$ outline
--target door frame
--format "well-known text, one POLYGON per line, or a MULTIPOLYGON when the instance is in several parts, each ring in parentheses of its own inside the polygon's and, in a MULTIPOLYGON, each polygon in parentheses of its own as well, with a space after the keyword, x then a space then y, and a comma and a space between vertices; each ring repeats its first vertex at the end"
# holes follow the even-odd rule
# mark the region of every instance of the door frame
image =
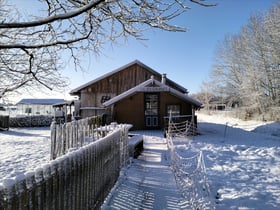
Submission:
POLYGON ((149 93, 144 93, 144 124, 146 129, 159 129, 160 127, 160 93, 156 92, 147 92, 149 93), (147 101, 149 95, 153 95, 156 96, 156 106, 155 108, 151 107, 150 108, 150 114, 146 112, 149 111, 149 109, 147 109, 147 105, 148 99, 147 101), (156 113, 157 114, 152 114, 153 111, 155 111, 156 108, 156 113))

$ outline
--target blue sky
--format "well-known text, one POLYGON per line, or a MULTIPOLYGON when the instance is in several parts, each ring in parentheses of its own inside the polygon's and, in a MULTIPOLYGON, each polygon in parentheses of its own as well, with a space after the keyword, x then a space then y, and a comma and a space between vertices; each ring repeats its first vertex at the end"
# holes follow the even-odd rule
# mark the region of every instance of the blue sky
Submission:
MULTIPOLYGON (((128 63, 137 59, 160 73, 166 73, 168 78, 173 80, 188 89, 190 94, 198 92, 200 89, 201 83, 207 79, 213 63, 214 52, 219 41, 222 41, 226 34, 233 34, 238 33, 242 26, 246 24, 249 17, 254 13, 267 11, 271 6, 280 0, 210 0, 219 4, 214 7, 203 7, 187 2, 191 7, 189 11, 175 20, 175 24, 183 26, 189 29, 187 32, 181 33, 165 32, 157 30, 153 30, 146 33, 144 37, 150 40, 142 42, 131 39, 126 44, 107 45, 103 51, 103 55, 98 56, 94 55, 86 55, 84 58, 84 66, 85 72, 76 72, 71 64, 67 65, 63 72, 70 77, 71 81, 70 87, 66 89, 64 94, 56 96, 66 97, 69 91, 95 78, 120 67, 128 63)), ((46 95, 52 96, 57 95, 54 93, 50 93, 46 95)))

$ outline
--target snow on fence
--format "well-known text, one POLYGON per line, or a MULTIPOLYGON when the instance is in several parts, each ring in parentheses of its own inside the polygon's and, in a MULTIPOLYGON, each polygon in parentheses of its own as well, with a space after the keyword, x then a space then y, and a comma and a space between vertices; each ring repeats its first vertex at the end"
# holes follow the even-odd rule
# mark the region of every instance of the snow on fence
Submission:
POLYGON ((3 185, 0 185, 0 210, 17 209, 67 209, 71 210, 82 209, 99 209, 107 195, 119 177, 120 168, 128 161, 128 127, 124 126, 116 129, 105 137, 98 140, 58 158, 41 168, 36 169, 36 171, 21 176, 14 180, 4 180, 3 185))
POLYGON ((166 130, 169 135, 176 136, 186 136, 195 135, 197 134, 196 117, 197 116, 187 115, 182 115, 174 116, 170 114, 170 116, 165 118, 165 121, 168 121, 166 130))
POLYGON ((32 115, 30 116, 12 117, 9 118, 9 126, 12 127, 41 127, 50 126, 52 121, 53 116, 36 115, 32 115))
MULTIPOLYGON (((199 210, 202 209, 207 210, 207 209, 211 210, 216 209, 210 196, 210 188, 207 179, 206 172, 206 168, 204 163, 203 152, 201 151, 189 151, 179 152, 180 150, 178 145, 174 145, 174 139, 179 138, 179 139, 184 138, 189 135, 188 125, 189 124, 185 122, 181 123, 175 123, 169 118, 169 124, 167 136, 167 141, 172 163, 174 173, 177 184, 181 191, 183 196, 184 200, 182 204, 187 209, 195 209, 199 210), (185 154, 189 154, 187 158, 185 154)), ((195 134, 192 130, 190 134, 195 134)), ((191 129, 192 126, 189 127, 191 129)), ((183 148, 186 149, 186 147, 183 148)))
POLYGON ((115 129, 116 125, 115 126, 109 125, 111 126, 106 126, 100 127, 102 122, 102 116, 95 116, 93 117, 83 119, 62 124, 56 124, 54 121, 51 126, 51 160, 52 160, 60 156, 65 154, 70 148, 78 148, 105 136, 114 129, 115 129))

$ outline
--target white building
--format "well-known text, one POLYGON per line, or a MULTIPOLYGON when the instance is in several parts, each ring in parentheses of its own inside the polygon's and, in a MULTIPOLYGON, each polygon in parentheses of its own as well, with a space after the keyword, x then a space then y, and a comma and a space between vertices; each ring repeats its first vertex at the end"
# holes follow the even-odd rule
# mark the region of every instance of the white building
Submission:
POLYGON ((17 113, 21 115, 54 115, 54 110, 53 105, 55 104, 64 102, 64 99, 22 99, 16 104, 17 106, 17 113))

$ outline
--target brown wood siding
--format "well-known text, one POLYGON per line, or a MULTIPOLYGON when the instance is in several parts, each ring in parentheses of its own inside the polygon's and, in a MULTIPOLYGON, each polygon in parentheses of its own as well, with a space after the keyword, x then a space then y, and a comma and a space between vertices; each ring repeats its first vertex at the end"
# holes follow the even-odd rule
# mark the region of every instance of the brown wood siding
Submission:
POLYGON ((181 115, 191 115, 192 113, 192 108, 190 104, 175 96, 171 95, 171 94, 166 92, 162 92, 160 95, 160 120, 161 128, 165 127, 164 126, 164 117, 166 117, 167 111, 167 105, 173 104, 177 104, 180 105, 181 109, 181 115))
MULTIPOLYGON (((133 124, 133 128, 131 129, 138 130, 145 129, 144 106, 144 93, 139 93, 135 95, 134 95, 116 103, 114 106, 114 112, 113 117, 116 122, 121 123, 128 123, 133 124)), ((167 105, 174 104, 179 104, 181 107, 181 114, 184 115, 191 115, 192 113, 191 105, 182 100, 181 99, 170 94, 165 92, 161 92, 163 93, 160 93, 160 128, 164 128, 164 118, 166 115, 167 110, 167 105)))
POLYGON ((144 128, 144 95, 143 93, 139 93, 123 100, 115 104, 114 109, 114 113, 113 117, 116 122, 121 123, 128 123, 133 125, 133 130, 145 129, 144 128))
MULTIPOLYGON (((153 75, 151 71, 147 69, 143 66, 136 63, 128 67, 109 76, 98 81, 93 84, 86 87, 80 91, 80 95, 81 107, 102 107, 102 99, 101 101, 102 96, 108 96, 111 98, 124 92, 130 89, 151 78, 152 74, 156 80, 161 81, 161 74, 153 75)), ((96 112, 88 111, 81 111, 82 118, 88 115, 92 116, 91 115, 96 112)), ((173 83, 169 83, 167 79, 166 84, 169 86, 174 88, 178 90, 173 83)), ((161 112, 165 112, 165 107, 161 108, 161 112)), ((169 95, 166 100, 167 103, 170 99, 172 102, 172 98, 168 99, 169 95)), ((184 111, 183 109, 184 113, 188 113, 188 110, 184 111)), ((161 123, 164 120, 160 119, 161 123)), ((125 108, 127 108, 124 103, 125 108)))
MULTIPOLYGON (((98 94, 110 95, 112 99, 112 97, 120 94, 134 87, 147 80, 152 76, 151 72, 141 66, 135 64, 125 69, 107 77, 81 90, 81 107, 88 106, 100 106, 102 105, 99 100, 96 99, 98 94)), ((155 80, 156 79, 160 81, 160 76, 155 76, 155 80)))

